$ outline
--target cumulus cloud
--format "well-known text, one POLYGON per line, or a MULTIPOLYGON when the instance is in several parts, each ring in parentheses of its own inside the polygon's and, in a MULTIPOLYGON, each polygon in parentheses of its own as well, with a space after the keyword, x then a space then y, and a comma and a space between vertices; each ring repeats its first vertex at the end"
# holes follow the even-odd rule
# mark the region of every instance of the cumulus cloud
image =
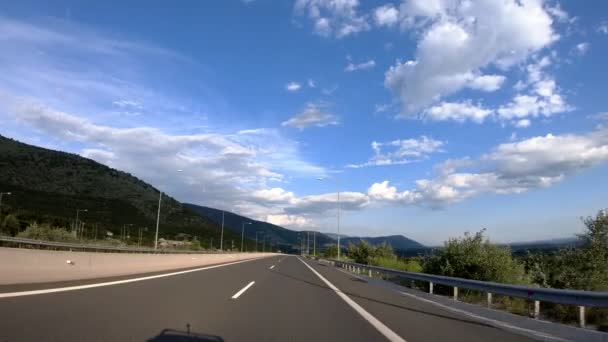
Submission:
POLYGON ((371 145, 374 155, 367 162, 360 164, 350 164, 346 166, 349 168, 359 168, 373 166, 402 165, 428 158, 429 154, 441 152, 445 142, 433 139, 425 136, 422 136, 416 139, 409 139, 395 140, 387 142, 372 142, 371 145))
POLYGON ((341 38, 364 31, 371 29, 367 17, 359 14, 358 13, 359 0, 297 0, 294 6, 296 13, 300 15, 306 15, 313 23, 313 29, 316 34, 325 37, 332 37, 341 38))
POLYGON ((493 110, 487 109, 479 105, 475 105, 468 101, 463 102, 442 102, 425 110, 423 114, 425 118, 436 121, 440 121, 453 120, 459 122, 472 121, 476 123, 481 123, 489 116, 493 114, 493 110))
POLYGON ((308 103, 304 111, 296 115, 288 120, 283 122, 281 126, 297 128, 301 130, 312 126, 321 127, 338 124, 338 120, 336 116, 327 111, 327 104, 319 103, 308 103))
POLYGON ((525 60, 530 56, 548 46, 558 38, 552 27, 552 19, 543 6, 542 1, 495 1, 485 0, 472 2, 412 0, 405 0, 401 6, 400 11, 403 26, 416 28, 419 38, 414 60, 399 61, 385 72, 385 85, 402 105, 402 116, 411 116, 421 109, 446 96, 454 93, 468 86, 477 86, 490 91, 500 83, 499 78, 481 79, 475 84, 475 79, 486 67, 497 67, 504 70, 525 60))
POLYGON ((474 77, 468 84, 468 88, 469 87, 476 90, 480 90, 488 92, 492 92, 497 90, 501 87, 505 80, 505 77, 501 75, 482 75, 474 77))
POLYGON ((526 82, 522 82, 517 88, 520 93, 516 94, 509 103, 500 106, 497 110, 499 118, 505 120, 521 119, 531 117, 536 117, 540 116, 549 117, 555 114, 566 112, 573 109, 565 100, 561 94, 554 79, 548 75, 545 69, 552 64, 551 59, 545 56, 530 64, 525 68, 528 74, 526 82), (528 88, 528 93, 521 93, 528 88))
POLYGON ((295 92, 301 89, 301 84, 297 82, 292 82, 294 81, 290 82, 285 85, 285 89, 290 92, 295 92))
POLYGON ((571 134, 538 136, 519 141, 502 144, 475 160, 461 160, 449 161, 438 166, 437 178, 416 180, 414 189, 399 191, 387 181, 375 183, 368 189, 368 194, 373 200, 409 205, 417 205, 440 208, 450 203, 458 202, 485 193, 495 193, 499 194, 520 193, 536 188, 548 187, 579 171, 608 162, 608 128, 604 127, 588 133, 579 135, 571 134))
POLYGON ((387 4, 376 8, 373 13, 374 21, 377 26, 393 26, 398 23, 399 19, 399 11, 395 6, 391 4, 387 4))
POLYGON ((347 72, 351 72, 361 70, 367 70, 375 67, 376 64, 374 60, 368 60, 368 61, 356 64, 355 64, 351 62, 345 67, 345 71, 347 72))
POLYGON ((520 128, 526 128, 530 126, 531 125, 531 121, 527 119, 520 119, 522 120, 518 120, 515 124, 515 127, 520 128))
POLYGON ((313 222, 309 219, 305 217, 296 215, 277 214, 273 215, 267 215, 265 219, 266 222, 273 224, 278 226, 287 227, 298 229, 310 228, 315 226, 313 222))

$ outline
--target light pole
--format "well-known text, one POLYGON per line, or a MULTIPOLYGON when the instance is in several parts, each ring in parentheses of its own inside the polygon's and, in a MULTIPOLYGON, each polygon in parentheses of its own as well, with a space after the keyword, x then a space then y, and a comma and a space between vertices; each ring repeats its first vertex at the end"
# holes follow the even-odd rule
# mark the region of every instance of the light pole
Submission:
POLYGON ((241 247, 241 252, 243 252, 244 242, 244 228, 246 224, 249 225, 252 223, 250 222, 243 222, 242 225, 242 230, 241 247))
MULTIPOLYGON (((157 216, 156 229, 155 236, 154 249, 156 250, 158 245, 158 241, 159 225, 160 216, 161 204, 163 192, 161 191, 160 190, 159 196, 158 207, 157 216)), ((180 169, 176 171, 178 172, 182 172, 184 171, 180 169)))
POLYGON ((0 192, 0 207, 1 209, 2 200, 2 196, 5 195, 10 195, 13 193, 9 192, 0 192))
POLYGON ((76 212, 76 216, 74 228, 76 229, 76 233, 78 231, 78 227, 79 215, 80 212, 88 212, 88 209, 77 209, 76 212))
POLYGON ((258 235, 259 233, 264 234, 264 232, 258 231, 257 231, 255 236, 255 240, 256 252, 258 252, 258 235))
POLYGON ((313 256, 317 257, 316 256, 316 231, 313 231, 313 256))
MULTIPOLYGON (((340 246, 340 184, 340 179, 339 177, 335 177, 337 184, 337 234, 338 236, 337 241, 337 245, 338 249, 337 254, 338 260, 340 260, 340 255, 341 251, 340 246)), ((321 178, 316 179, 321 181, 325 179, 326 178, 319 177, 321 178)))
POLYGON ((223 247, 224 225, 225 211, 222 211, 222 222, 221 229, 220 246, 220 250, 223 250, 223 247))

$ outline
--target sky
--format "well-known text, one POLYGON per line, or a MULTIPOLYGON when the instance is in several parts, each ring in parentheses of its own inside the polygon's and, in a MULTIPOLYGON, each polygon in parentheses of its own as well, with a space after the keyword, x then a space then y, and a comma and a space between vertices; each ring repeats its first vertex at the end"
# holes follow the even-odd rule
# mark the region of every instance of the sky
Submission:
POLYGON ((608 167, 608 106, 606 95, 608 40, 608 5, 607 1, 497 0, 415 0, 393 1, 319 0, 180 1, 178 5, 157 1, 20 1, 0 2, 0 134, 26 143, 76 153, 135 175, 179 200, 226 210, 287 227, 337 233, 338 191, 340 195, 340 232, 354 237, 400 234, 429 245, 439 245, 446 239, 485 228, 492 242, 511 242, 569 237, 582 231, 581 218, 607 207, 606 186, 608 167))

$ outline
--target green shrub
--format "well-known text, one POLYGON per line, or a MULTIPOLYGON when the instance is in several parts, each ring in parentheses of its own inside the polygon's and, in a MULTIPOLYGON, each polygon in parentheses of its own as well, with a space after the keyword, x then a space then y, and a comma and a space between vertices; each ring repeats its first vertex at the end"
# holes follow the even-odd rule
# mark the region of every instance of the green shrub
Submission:
POLYGON ((374 266, 405 271, 412 272, 421 272, 422 268, 421 264, 416 260, 411 259, 409 260, 401 259, 394 257, 388 257, 376 256, 369 259, 369 264, 374 266))
POLYGON ((17 236, 22 238, 26 238, 49 241, 72 242, 77 240, 72 234, 63 228, 53 228, 46 224, 41 224, 33 223, 28 226, 24 231, 20 232, 17 236))
POLYGON ((9 214, 4 217, 4 219, 0 222, 1 224, 2 232, 12 235, 17 234, 20 227, 20 225, 19 221, 15 215, 9 214))
POLYGON ((484 230, 472 235, 467 232, 464 237, 451 239, 446 242, 443 249, 425 259, 422 270, 426 273, 471 279, 516 284, 528 284, 529 280, 521 263, 514 259, 509 248, 491 244, 483 235, 484 230))

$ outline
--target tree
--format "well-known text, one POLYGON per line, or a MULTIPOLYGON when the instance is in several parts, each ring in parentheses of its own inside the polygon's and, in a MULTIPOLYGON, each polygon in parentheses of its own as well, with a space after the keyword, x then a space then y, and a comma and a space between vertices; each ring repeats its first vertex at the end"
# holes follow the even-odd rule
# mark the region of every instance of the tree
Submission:
POLYGON ((424 262, 423 269, 427 273, 471 279, 516 284, 525 284, 529 282, 523 265, 514 259, 509 248, 492 244, 484 236, 485 229, 472 235, 468 232, 461 238, 452 238, 445 243, 443 248, 435 254, 428 257, 424 262))
POLYGON ((369 258, 374 256, 374 248, 367 241, 361 240, 357 245, 350 243, 348 249, 348 253, 349 257, 353 259, 355 263, 368 264, 369 258))
POLYGON ((336 258, 338 254, 338 250, 337 245, 333 244, 326 249, 325 253, 325 257, 330 258, 336 258))
POLYGON ((14 235, 18 233, 20 226, 20 225, 19 221, 15 215, 10 214, 6 216, 2 222, 2 227, 4 232, 5 231, 10 235, 14 235))
POLYGON ((396 256, 391 245, 385 241, 379 245, 375 246, 373 254, 374 254, 374 257, 393 259, 397 258, 396 257, 396 256))

